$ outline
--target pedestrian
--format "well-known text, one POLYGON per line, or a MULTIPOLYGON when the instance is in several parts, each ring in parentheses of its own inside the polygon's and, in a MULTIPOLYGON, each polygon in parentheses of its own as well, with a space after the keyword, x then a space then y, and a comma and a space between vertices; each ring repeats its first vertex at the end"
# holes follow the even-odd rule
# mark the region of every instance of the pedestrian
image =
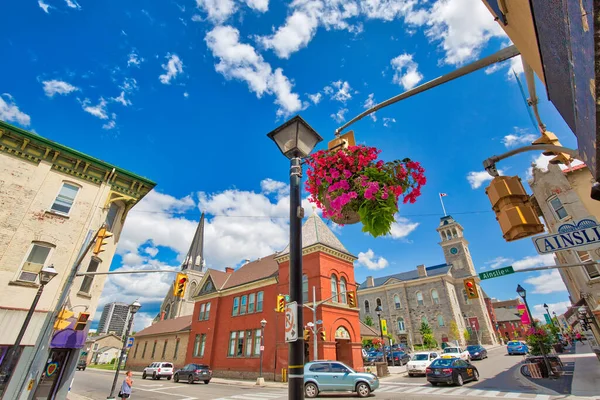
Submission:
POLYGON ((125 375, 127 375, 126 376, 122 384, 122 386, 118 396, 121 399, 129 399, 132 392, 133 379, 132 381, 132 371, 127 371, 125 375))
POLYGON ((578 340, 581 344, 582 342, 583 344, 582 339, 581 335, 579 331, 576 332, 576 336, 577 342, 578 340))

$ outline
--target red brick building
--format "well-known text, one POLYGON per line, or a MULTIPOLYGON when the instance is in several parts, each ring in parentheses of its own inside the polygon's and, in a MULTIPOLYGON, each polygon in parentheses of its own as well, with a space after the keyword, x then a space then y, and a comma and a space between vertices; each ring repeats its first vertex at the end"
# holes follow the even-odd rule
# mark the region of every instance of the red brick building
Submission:
POLYGON ((523 340, 525 339, 528 327, 522 324, 520 316, 516 308, 495 308, 495 313, 499 328, 500 333, 504 341, 515 340, 523 340))
MULTIPOLYGON (((275 311, 277 294, 289 294, 289 249, 246 264, 236 270, 227 267, 225 272, 209 269, 198 286, 199 290, 194 297, 195 305, 186 359, 187 363, 205 363, 210 365, 215 376, 227 377, 256 378, 259 372, 261 342, 264 346, 263 357, 263 376, 267 379, 276 379, 287 366, 288 346, 284 339, 284 327, 283 314, 275 311), (264 332, 261 328, 262 319, 266 321, 264 332)), ((303 299, 305 303, 312 302, 312 287, 316 287, 316 301, 332 299, 317 308, 317 320, 324 321, 319 327, 325 331, 325 341, 318 337, 318 359, 338 359, 359 370, 363 367, 361 350, 360 326, 358 309, 349 307, 345 292, 356 290, 353 262, 356 258, 346 250, 343 245, 318 215, 314 214, 303 225, 303 299)), ((308 360, 315 359, 312 336, 306 345, 308 360)), ((304 324, 313 320, 312 311, 304 309, 304 324)))

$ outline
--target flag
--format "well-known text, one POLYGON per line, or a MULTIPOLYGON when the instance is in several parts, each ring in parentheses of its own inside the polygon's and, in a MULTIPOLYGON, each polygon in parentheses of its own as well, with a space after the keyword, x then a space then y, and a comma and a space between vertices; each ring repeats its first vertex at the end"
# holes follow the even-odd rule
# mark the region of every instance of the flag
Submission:
POLYGON ((444 197, 449 196, 445 193, 440 193, 440 195, 439 193, 440 197, 444 197))

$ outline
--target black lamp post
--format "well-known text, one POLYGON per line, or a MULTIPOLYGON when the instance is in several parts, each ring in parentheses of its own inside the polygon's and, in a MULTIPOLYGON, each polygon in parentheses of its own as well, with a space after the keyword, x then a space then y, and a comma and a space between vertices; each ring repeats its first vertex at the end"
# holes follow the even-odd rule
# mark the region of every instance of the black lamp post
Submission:
MULTIPOLYGON (((301 193, 300 184, 302 175, 301 158, 308 156, 313 149, 322 139, 315 130, 308 125, 300 116, 296 116, 266 135, 275 142, 281 151, 291 161, 290 176, 290 208, 289 281, 290 302, 297 302, 297 312, 296 331, 300 333, 303 326, 302 269, 302 219, 304 215, 304 211, 301 206, 301 193)), ((292 400, 299 400, 304 399, 304 337, 298 333, 298 340, 289 343, 288 368, 289 383, 288 388, 288 398, 292 400)))
MULTIPOLYGON (((516 290, 518 294, 523 300, 525 304, 528 315, 531 325, 535 330, 536 324, 532 314, 531 314, 529 306, 526 297, 526 290, 519 284, 516 290)), ((545 346, 541 340, 539 343, 543 359, 548 372, 549 377, 553 372, 546 354, 545 346)))
POLYGON ((385 348, 385 344, 381 320, 382 307, 378 305, 375 310, 376 313, 378 317, 380 330, 380 336, 382 343, 382 347, 383 359, 384 363, 387 360, 385 348))
POLYGON ((141 304, 136 300, 131 304, 129 306, 129 311, 130 315, 128 323, 127 328, 123 337, 123 345, 120 354, 112 385, 110 394, 107 399, 115 399, 114 394, 118 379, 122 361, 124 356, 127 349, 127 345, 129 334, 130 336, 134 316, 141 307, 141 304))
POLYGON ((267 323, 266 319, 262 319, 260 323, 261 325, 261 333, 260 354, 260 364, 259 379, 262 379, 263 365, 263 359, 264 339, 264 330, 267 323))
POLYGON ((38 274, 39 282, 39 287, 32 303, 14 343, 8 351, 3 362, 4 366, 0 372, 0 382, 8 382, 13 371, 11 369, 12 364, 19 351, 21 341, 26 331, 44 289, 44 288, 58 273, 52 265, 42 268, 38 274))

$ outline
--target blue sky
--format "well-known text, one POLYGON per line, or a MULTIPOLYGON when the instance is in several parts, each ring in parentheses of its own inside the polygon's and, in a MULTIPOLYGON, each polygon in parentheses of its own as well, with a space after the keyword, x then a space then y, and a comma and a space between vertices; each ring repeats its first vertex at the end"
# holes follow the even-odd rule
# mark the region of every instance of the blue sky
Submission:
MULTIPOLYGON (((297 0, 291 3, 262 0, 93 1, 85 0, 31 0, 2 4, 3 23, 0 101, 0 118, 157 181, 157 189, 130 213, 112 268, 176 267, 189 246, 201 209, 207 213, 205 253, 208 267, 221 269, 280 250, 287 244, 287 161, 265 134, 293 115, 300 114, 325 138, 322 149, 338 127, 371 104, 375 104, 510 44, 480 0, 442 0, 423 2, 408 0, 297 0)), ((358 142, 383 149, 381 157, 386 160, 408 157, 423 163, 428 181, 417 204, 402 206, 392 237, 374 239, 361 233, 359 226, 333 227, 350 252, 361 256, 355 270, 358 283, 369 275, 380 276, 444 262, 436 229, 442 212, 437 194, 444 191, 446 208, 463 226, 478 271, 510 264, 521 266, 547 265, 551 257, 539 258, 529 238, 506 244, 484 191, 487 182, 481 161, 532 139, 536 133, 512 70, 521 73, 520 59, 516 59, 475 73, 377 112, 352 126, 358 142)), ((517 282, 529 290, 532 306, 546 302, 560 313, 566 308, 567 292, 557 273, 518 274, 484 282, 483 287, 490 296, 502 299, 515 297, 517 282)), ((140 328, 154 316, 173 276, 121 276, 109 279, 100 304, 115 300, 130 301, 138 297, 144 306, 136 327, 140 328)), ((538 83, 542 119, 567 147, 576 147, 576 140, 538 83)), ((540 154, 528 153, 498 164, 505 174, 525 176, 532 161, 548 163, 540 154)))

